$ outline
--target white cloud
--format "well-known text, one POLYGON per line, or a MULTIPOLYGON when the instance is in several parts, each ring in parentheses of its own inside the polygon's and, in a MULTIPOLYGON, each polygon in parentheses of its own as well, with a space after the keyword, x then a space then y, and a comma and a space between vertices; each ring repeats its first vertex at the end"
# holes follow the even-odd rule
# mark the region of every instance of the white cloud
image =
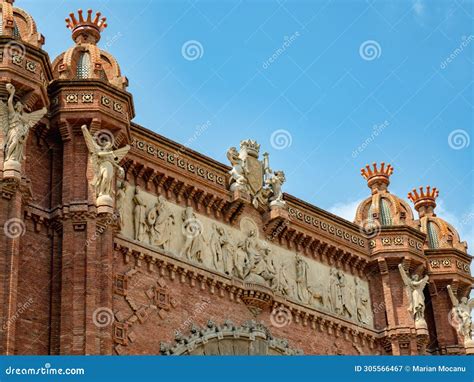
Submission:
POLYGON ((444 202, 442 199, 437 199, 437 206, 435 210, 436 215, 443 219, 454 227, 458 232, 460 236, 461 241, 466 241, 468 244, 468 252, 471 252, 474 248, 474 204, 467 208, 465 213, 459 217, 446 210, 444 202))
POLYGON ((350 201, 346 203, 337 203, 328 209, 330 210, 328 211, 343 218, 350 221, 354 221, 355 216, 357 208, 359 205, 364 199, 354 201, 350 201))

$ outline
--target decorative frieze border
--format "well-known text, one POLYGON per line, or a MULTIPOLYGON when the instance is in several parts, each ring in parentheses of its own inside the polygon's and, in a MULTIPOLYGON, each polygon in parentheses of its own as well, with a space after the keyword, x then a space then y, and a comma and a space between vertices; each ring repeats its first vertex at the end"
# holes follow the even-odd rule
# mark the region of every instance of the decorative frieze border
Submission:
MULTIPOLYGON (((177 279, 182 283, 188 282, 191 287, 197 287, 203 290, 208 289, 211 294, 217 294, 222 297, 227 295, 231 301, 242 304, 242 298, 247 292, 246 284, 242 281, 228 276, 222 275, 195 264, 189 264, 183 260, 166 255, 156 250, 148 249, 136 243, 132 243, 123 237, 119 236, 114 238, 114 249, 123 256, 124 263, 134 265, 139 268, 145 266, 149 272, 157 272, 157 277, 167 277, 172 281, 177 279)), ((296 302, 290 301, 279 295, 273 295, 273 309, 282 308, 289 310, 295 322, 318 330, 337 337, 341 336, 356 343, 367 343, 372 350, 381 333, 375 330, 332 315, 331 313, 300 305, 296 302)))
POLYGON ((168 166, 173 167, 190 174, 194 175, 211 183, 216 185, 221 188, 226 188, 226 174, 217 172, 199 164, 195 161, 190 160, 185 154, 185 149, 179 150, 171 150, 161 146, 154 144, 153 145, 145 141, 132 137, 132 143, 131 141, 132 150, 135 149, 143 152, 149 156, 156 158, 163 162, 168 166))

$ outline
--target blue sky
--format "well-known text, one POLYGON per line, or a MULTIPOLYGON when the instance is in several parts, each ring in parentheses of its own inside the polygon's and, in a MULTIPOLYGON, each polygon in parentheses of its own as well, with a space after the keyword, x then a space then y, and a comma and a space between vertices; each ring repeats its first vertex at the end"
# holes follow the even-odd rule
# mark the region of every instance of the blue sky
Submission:
POLYGON ((73 44, 63 19, 78 8, 100 10, 108 19, 109 27, 104 31, 100 46, 115 55, 130 83, 129 90, 134 96, 137 123, 223 162, 227 148, 246 138, 256 139, 269 154, 272 168, 285 170, 287 177, 285 191, 352 220, 355 205, 370 194, 359 169, 368 163, 383 161, 393 164, 391 192, 403 197, 414 187, 429 184, 440 189, 438 214, 453 223, 474 247, 473 156, 473 118, 474 112, 473 65, 474 61, 473 2, 463 1, 221 1, 17 0, 16 5, 30 11, 46 39, 45 48, 52 58, 73 44))

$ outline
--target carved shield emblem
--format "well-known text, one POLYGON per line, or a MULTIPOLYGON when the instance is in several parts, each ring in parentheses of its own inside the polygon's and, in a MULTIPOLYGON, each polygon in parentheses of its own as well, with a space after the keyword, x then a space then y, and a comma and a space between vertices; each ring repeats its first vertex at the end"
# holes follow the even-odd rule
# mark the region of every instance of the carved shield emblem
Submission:
POLYGON ((252 157, 253 156, 248 156, 246 161, 248 173, 247 176, 249 187, 252 195, 254 195, 262 188, 264 179, 264 174, 263 163, 256 158, 252 157))

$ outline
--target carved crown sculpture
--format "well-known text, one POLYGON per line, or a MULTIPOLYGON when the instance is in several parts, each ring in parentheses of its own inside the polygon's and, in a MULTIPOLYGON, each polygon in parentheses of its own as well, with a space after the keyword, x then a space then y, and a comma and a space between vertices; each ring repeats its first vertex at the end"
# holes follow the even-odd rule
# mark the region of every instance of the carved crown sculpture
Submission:
POLYGON ((28 13, 21 9, 14 6, 14 0, 0 0, 0 35, 5 36, 12 37, 18 40, 24 41, 36 47, 41 48, 44 43, 44 37, 37 30, 36 24, 32 17, 28 13))
POLYGON ((390 182, 389 179, 393 172, 393 168, 389 163, 386 167, 384 162, 381 162, 380 167, 374 162, 371 169, 370 165, 366 165, 366 167, 361 169, 361 174, 367 181, 368 187, 371 188, 377 184, 383 184, 387 186, 390 182))
POLYGON ((383 226, 391 225, 410 224, 413 220, 413 213, 409 204, 404 200, 390 193, 387 188, 390 183, 390 177, 393 173, 394 169, 391 165, 381 162, 380 164, 374 163, 361 169, 361 174, 367 181, 368 187, 372 190, 372 195, 360 203, 356 212, 355 223, 365 225, 368 221, 377 220, 383 226))
POLYGON ((248 155, 258 158, 260 149, 260 144, 259 144, 254 140, 253 140, 247 139, 249 140, 244 140, 240 142, 240 147, 241 149, 245 149, 247 151, 248 155))
POLYGON ((66 27, 72 31, 72 36, 73 40, 77 43, 86 42, 93 43, 97 43, 100 39, 101 33, 107 26, 105 17, 100 18, 101 14, 98 11, 93 19, 92 16, 93 11, 90 8, 87 12, 87 17, 88 18, 84 19, 83 12, 80 8, 78 11, 78 17, 77 19, 74 13, 70 13, 70 18, 66 18, 66 27))
POLYGON ((430 186, 426 186, 426 192, 423 187, 419 187, 419 192, 415 189, 408 193, 408 197, 414 204, 414 208, 419 212, 422 207, 429 209, 428 207, 431 207, 430 212, 436 207, 436 199, 439 195, 439 191, 435 188, 431 188, 430 186))

